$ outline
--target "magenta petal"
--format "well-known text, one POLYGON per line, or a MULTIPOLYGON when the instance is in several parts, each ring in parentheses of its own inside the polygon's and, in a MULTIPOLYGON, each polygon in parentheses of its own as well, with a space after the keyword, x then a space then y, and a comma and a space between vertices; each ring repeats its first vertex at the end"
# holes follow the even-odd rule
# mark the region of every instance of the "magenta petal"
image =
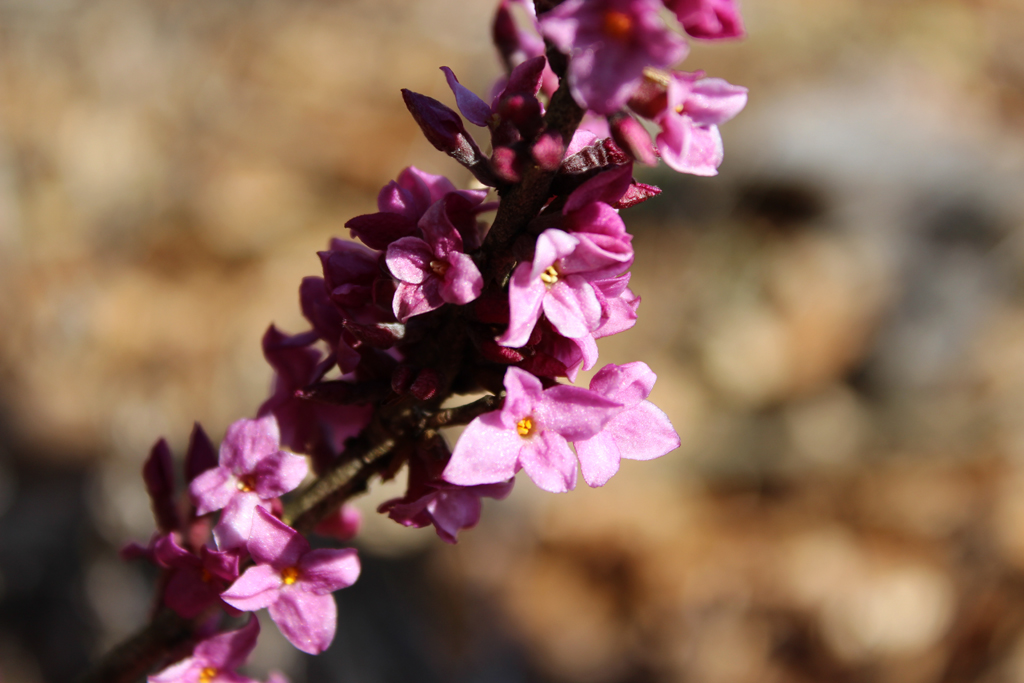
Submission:
POLYGON ((542 489, 555 493, 565 492, 576 487, 576 458, 565 439, 554 432, 546 430, 527 441, 520 453, 519 460, 523 468, 534 482, 542 489))
POLYGON ((188 619, 198 616, 218 598, 218 591, 210 584, 203 580, 199 568, 193 569, 181 569, 173 572, 164 591, 164 603, 182 617, 188 619))
POLYGON ((246 625, 237 630, 224 633, 205 640, 198 644, 194 651, 194 659, 202 662, 207 666, 212 666, 219 669, 234 669, 243 664, 255 648, 260 630, 259 623, 255 616, 251 616, 246 625))
POLYGON ((422 283, 430 274, 430 263, 434 257, 432 250, 424 240, 414 237, 404 237, 389 245, 387 249, 386 262, 389 269, 394 276, 403 282, 414 284, 422 283))
POLYGON ((436 278, 430 276, 424 283, 417 285, 400 282, 395 291, 393 306, 395 315, 399 322, 404 323, 410 318, 437 309, 445 303, 441 297, 439 285, 436 278))
POLYGON ((564 336, 571 338, 581 337, 596 329, 600 322, 601 314, 601 305, 591 285, 580 276, 573 275, 562 278, 550 287, 542 302, 544 313, 553 326, 564 336))
POLYGON ((253 514, 254 509, 260 507, 260 500, 257 494, 251 492, 245 493, 237 491, 222 513, 218 524, 214 527, 213 534, 219 550, 231 550, 245 546, 249 538, 252 526, 253 514))
POLYGON ((269 565, 261 564, 248 569, 225 591, 220 596, 224 602, 240 610, 247 611, 254 611, 269 606, 277 600, 283 583, 279 571, 269 565))
POLYGON ((191 501, 196 508, 196 514, 201 516, 225 507, 237 491, 235 478, 226 467, 215 467, 199 474, 189 485, 189 493, 191 501))
POLYGON ((531 264, 523 262, 517 266, 509 285, 510 320, 508 328, 496 341, 502 346, 518 348, 526 344, 539 318, 542 305, 547 290, 543 282, 535 278, 531 278, 531 264))
POLYGON ((602 487, 619 470, 621 456, 613 438, 608 434, 602 432, 587 440, 574 442, 579 459, 584 479, 590 487, 602 487))
POLYGON ((747 104, 748 92, 746 88, 733 85, 720 78, 707 78, 696 81, 692 86, 690 92, 685 102, 685 112, 697 125, 716 125, 721 124, 735 117, 747 104))
POLYGON ((444 73, 448 84, 456 98, 456 102, 460 112, 471 122, 478 126, 487 127, 491 112, 491 108, 479 97, 460 83, 450 68, 442 66, 441 69, 444 73))
POLYGON ((506 392, 506 397, 501 411, 504 427, 513 429, 519 420, 532 414, 545 397, 543 386, 539 379, 530 373, 515 367, 511 367, 506 371, 503 381, 506 392))
POLYGON ((318 594, 325 594, 353 585, 360 575, 360 562, 355 549, 347 548, 345 549, 315 549, 304 555, 298 566, 300 578, 296 585, 301 586, 302 590, 318 594))
POLYGON ((308 473, 308 464, 305 457, 282 451, 278 451, 262 459, 258 465, 253 469, 254 489, 260 498, 265 500, 278 497, 297 488, 308 473))
POLYGON ((438 535, 443 541, 455 544, 459 530, 473 527, 479 522, 482 506, 480 496, 469 490, 455 489, 440 492, 429 504, 428 508, 438 535))
POLYGON ((219 463, 238 475, 251 472, 263 456, 278 451, 280 440, 280 434, 277 422, 272 414, 256 420, 239 420, 229 426, 220 450, 219 463))
POLYGON ((686 169, 676 169, 696 175, 705 176, 712 176, 717 174, 724 157, 723 146, 721 136, 717 126, 698 126, 692 129, 689 145, 684 163, 686 169))
POLYGON ((336 629, 337 609, 333 596, 329 594, 319 595, 294 589, 281 591, 280 598, 269 607, 269 614, 278 626, 282 634, 298 649, 309 654, 318 654, 327 649, 334 637, 336 629))
POLYGON ((551 266, 559 259, 572 253, 578 243, 578 239, 559 229, 547 229, 537 239, 530 275, 531 280, 538 280, 546 269, 551 266))
POLYGON ((476 265, 470 257, 462 253, 450 252, 447 257, 449 268, 439 289, 442 298, 447 302, 463 305, 479 297, 483 288, 483 279, 476 265))
POLYGON ((649 401, 644 400, 631 409, 624 412, 606 425, 604 432, 613 438, 622 458, 637 460, 650 460, 664 455, 680 446, 680 440, 666 414, 649 401))
POLYGON ((572 441, 588 438, 597 433, 614 417, 622 411, 622 405, 595 392, 584 388, 567 385, 558 385, 545 390, 543 402, 537 407, 536 414, 545 431, 553 431, 572 441))
POLYGON ((295 566, 303 555, 308 552, 310 547, 308 541, 298 532, 282 522, 260 506, 254 512, 247 549, 258 564, 269 564, 279 569, 295 566))
POLYGON ((637 361, 619 366, 610 363, 604 367, 592 378, 589 386, 591 390, 619 403, 627 408, 631 408, 648 397, 656 381, 656 375, 645 363, 637 361))
POLYGON ((203 667, 202 663, 196 661, 195 657, 189 657, 166 668, 154 675, 147 677, 147 683, 193 683, 198 680, 199 673, 203 667))
POLYGON ((502 422, 498 412, 491 412, 476 418, 467 427, 460 437, 454 448, 451 458, 442 475, 443 479, 454 484, 466 486, 497 483, 511 478, 515 473, 515 467, 523 440, 514 429, 507 428, 502 422))

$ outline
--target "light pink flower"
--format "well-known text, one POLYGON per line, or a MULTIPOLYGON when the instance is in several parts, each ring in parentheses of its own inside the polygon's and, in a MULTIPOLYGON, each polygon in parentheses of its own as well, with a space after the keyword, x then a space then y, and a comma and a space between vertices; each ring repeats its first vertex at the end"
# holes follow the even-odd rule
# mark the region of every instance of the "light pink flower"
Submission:
POLYGON ((644 362, 634 362, 619 366, 608 364, 591 379, 590 390, 624 406, 620 413, 610 420, 600 432, 589 438, 574 441, 585 481, 592 487, 602 486, 618 471, 621 458, 647 460, 659 457, 679 447, 680 441, 667 416, 649 401, 645 400, 652 390, 656 376, 644 362))
POLYGON ((465 304, 479 297, 483 287, 483 279, 473 260, 463 252, 463 239, 448 218, 445 200, 440 200, 430 208, 419 222, 424 238, 404 237, 390 244, 387 249, 386 262, 390 271, 400 282, 394 296, 393 307, 396 318, 404 323, 411 317, 436 309, 446 303, 465 304))
POLYGON ((253 611, 266 607, 283 634, 296 648, 311 654, 319 654, 330 645, 336 630, 337 608, 331 592, 352 585, 360 574, 360 565, 355 549, 312 549, 304 537, 263 509, 258 507, 252 521, 252 532, 247 545, 248 551, 257 564, 250 568, 220 596, 225 602, 240 610, 253 611))
POLYGON ((667 106, 655 120, 663 129, 656 139, 661 158, 676 171, 704 176, 715 176, 723 158, 722 140, 717 125, 734 117, 747 103, 747 89, 716 78, 697 79, 697 74, 673 73, 667 89, 667 106))
POLYGON ((208 470, 197 476, 190 485, 189 492, 198 514, 203 515, 216 510, 225 509, 214 531, 214 536, 221 551, 244 546, 248 538, 254 509, 296 488, 307 474, 308 466, 305 458, 280 450, 280 434, 277 422, 272 414, 257 420, 239 420, 229 427, 220 448, 219 466, 208 470))
POLYGON ((506 371, 504 382, 506 396, 502 409, 475 418, 462 434, 442 477, 450 483, 466 486, 498 483, 508 480, 520 469, 524 469, 540 488, 553 492, 564 492, 574 488, 576 480, 576 458, 568 445, 568 441, 585 440, 597 434, 622 408, 621 404, 606 398, 595 392, 579 387, 560 385, 544 389, 539 379, 527 372, 512 366, 506 371))
POLYGON ((238 630, 222 633, 204 640, 197 644, 191 657, 185 659, 146 679, 150 683, 258 683, 251 678, 237 674, 234 670, 243 664, 255 647, 260 629, 258 620, 252 615, 246 625, 238 630))

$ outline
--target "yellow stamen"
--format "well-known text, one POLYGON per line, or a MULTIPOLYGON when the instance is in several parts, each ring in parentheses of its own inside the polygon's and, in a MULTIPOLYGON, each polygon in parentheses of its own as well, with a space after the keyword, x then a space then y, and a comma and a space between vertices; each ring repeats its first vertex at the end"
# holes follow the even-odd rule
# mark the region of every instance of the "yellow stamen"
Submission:
POLYGON ((432 260, 429 265, 432 272, 439 276, 444 276, 448 270, 450 266, 449 262, 437 260, 432 260))
POLYGON ((209 683, 216 677, 218 673, 217 669, 211 667, 207 667, 202 669, 199 676, 199 683, 209 683))
POLYGON ((540 275, 540 279, 546 284, 550 285, 554 284, 558 281, 559 275, 557 270, 554 266, 550 266, 540 275))
POLYGON ((282 570, 281 575, 284 585, 291 585, 295 583, 299 576, 299 572, 297 568, 293 567, 289 567, 282 570))
POLYGON ((533 428, 533 423, 531 418, 527 417, 520 420, 517 424, 517 432, 520 436, 524 437, 529 436, 533 428))
POLYGON ((605 13, 603 20, 604 33, 616 40, 624 41, 631 37, 633 21, 629 15, 623 12, 613 10, 605 13))
POLYGON ((235 487, 240 491, 246 493, 254 491, 254 482, 251 476, 246 476, 239 479, 235 487))

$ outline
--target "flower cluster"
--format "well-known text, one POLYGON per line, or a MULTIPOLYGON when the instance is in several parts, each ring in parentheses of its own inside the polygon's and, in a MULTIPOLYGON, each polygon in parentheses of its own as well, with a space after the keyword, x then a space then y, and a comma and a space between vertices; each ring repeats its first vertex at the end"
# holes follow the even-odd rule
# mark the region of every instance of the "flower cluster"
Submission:
POLYGON ((212 618, 264 609, 296 648, 315 655, 330 646, 338 615, 332 592, 355 582, 361 569, 354 549, 313 548, 300 530, 345 541, 358 531, 359 515, 342 504, 376 475, 388 479, 407 467, 406 495, 386 502, 379 509, 404 526, 431 527, 449 544, 480 519, 482 498, 505 498, 521 468, 539 488, 560 493, 575 488, 578 468, 589 486, 603 486, 626 459, 647 460, 666 454, 681 443, 666 415, 647 400, 657 378, 644 362, 604 365, 583 388, 572 383, 598 363, 598 339, 633 328, 641 299, 629 288, 633 248, 620 212, 661 192, 633 178, 633 161, 651 164, 662 158, 673 169, 701 175, 715 174, 723 156, 718 124, 734 116, 746 103, 746 91, 716 78, 669 70, 687 54, 687 42, 662 18, 674 14, 684 32, 699 39, 733 38, 744 32, 733 0, 536 0, 500 0, 492 35, 507 69, 488 104, 442 68, 458 109, 405 89, 404 102, 430 143, 462 164, 483 187, 459 190, 450 180, 409 166, 379 192, 376 212, 352 218, 346 225, 355 241, 335 239, 319 255, 323 275, 302 280, 298 301, 311 329, 291 336, 271 326, 263 337, 263 352, 275 375, 273 389, 255 417, 231 424, 217 451, 197 424, 185 458, 188 505, 176 495, 171 453, 164 441, 157 442, 143 470, 159 530, 148 546, 126 547, 125 556, 147 558, 161 568, 162 605, 193 624, 194 654, 149 679, 162 683, 251 680, 235 672, 255 645, 259 624, 252 616, 240 629, 219 632, 212 618), (484 154, 462 118, 490 133, 490 153, 484 154), (466 428, 452 448, 441 429, 462 424, 466 428), (311 477, 313 481, 287 501, 280 500, 311 477), (500 201, 486 201, 492 188, 500 201))

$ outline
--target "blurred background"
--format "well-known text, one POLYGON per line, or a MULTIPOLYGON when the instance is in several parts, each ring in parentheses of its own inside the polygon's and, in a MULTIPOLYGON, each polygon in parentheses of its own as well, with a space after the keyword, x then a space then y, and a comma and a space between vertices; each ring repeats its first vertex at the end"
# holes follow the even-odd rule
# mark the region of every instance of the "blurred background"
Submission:
MULTIPOLYGON (((665 195, 624 214, 636 241, 633 289, 644 298, 634 330, 602 341, 602 362, 645 361, 660 375, 651 399, 668 413, 682 437, 682 449, 651 463, 628 462, 604 489, 545 495, 526 478, 454 547, 373 514, 374 506, 402 491, 405 477, 364 497, 363 578, 339 594, 339 634, 329 653, 310 659, 287 645, 269 622, 249 671, 285 670, 295 682, 445 681, 587 683, 897 682, 1024 681, 1024 8, 1022 0, 744 0, 747 41, 696 46, 683 66, 750 87, 748 109, 723 129, 727 159, 716 179, 642 171, 665 195)), ((320 273, 316 254, 351 216, 372 211, 377 190, 408 164, 467 183, 469 175, 423 141, 398 97, 402 86, 451 102, 439 65, 448 65, 476 92, 486 92, 499 70, 488 41, 491 2, 368 0, 0 0, 0 675, 6 683, 64 682, 147 619, 153 575, 116 557, 123 542, 148 540, 154 525, 138 473, 153 441, 165 435, 180 458, 195 419, 218 441, 230 421, 254 414, 271 383, 258 341, 270 321, 293 333, 306 329, 297 306, 300 277, 320 273)))

